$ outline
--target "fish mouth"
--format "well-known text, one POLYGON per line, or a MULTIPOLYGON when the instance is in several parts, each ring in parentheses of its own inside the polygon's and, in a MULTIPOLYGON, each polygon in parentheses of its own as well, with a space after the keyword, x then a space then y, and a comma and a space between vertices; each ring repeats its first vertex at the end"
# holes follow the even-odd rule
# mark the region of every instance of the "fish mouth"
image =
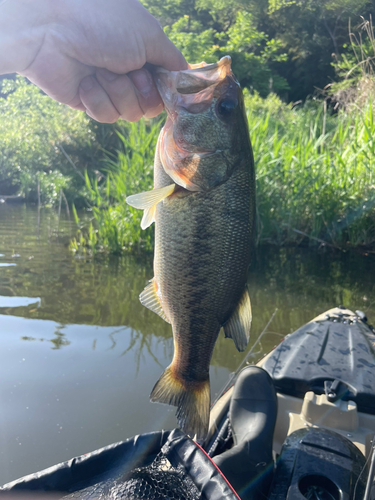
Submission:
POLYGON ((154 77, 156 85, 164 104, 169 117, 174 121, 178 113, 178 108, 184 108, 193 113, 200 113, 211 103, 213 95, 214 88, 228 76, 233 76, 231 69, 231 60, 230 56, 225 56, 217 62, 210 64, 203 63, 189 65, 189 69, 180 71, 169 71, 159 67, 155 69, 154 77))
MULTIPOLYGON (((168 117, 164 129, 164 137, 173 135, 173 123, 177 120, 180 110, 184 109, 188 111, 192 114, 198 114, 204 111, 211 105, 215 90, 218 84, 229 76, 234 78, 231 69, 231 60, 230 56, 225 56, 217 62, 210 64, 202 63, 189 65, 189 69, 180 71, 169 71, 157 66, 154 72, 154 79, 159 92, 164 104, 168 117)), ((174 138, 175 146, 180 154, 180 158, 185 158, 191 155, 196 155, 205 156, 215 154, 219 151, 199 148, 195 146, 174 138)))

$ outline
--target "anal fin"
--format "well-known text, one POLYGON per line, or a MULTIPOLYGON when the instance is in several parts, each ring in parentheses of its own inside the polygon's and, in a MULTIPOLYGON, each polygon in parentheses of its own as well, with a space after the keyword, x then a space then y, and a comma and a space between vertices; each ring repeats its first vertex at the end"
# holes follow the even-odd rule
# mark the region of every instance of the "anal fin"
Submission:
POLYGON ((225 337, 232 338, 238 351, 242 352, 246 348, 249 339, 252 316, 251 303, 247 288, 246 286, 244 292, 234 312, 228 321, 223 325, 225 337))
POLYGON ((161 305, 159 298, 157 294, 157 287, 154 277, 139 296, 141 304, 157 314, 163 319, 167 322, 170 323, 161 305))

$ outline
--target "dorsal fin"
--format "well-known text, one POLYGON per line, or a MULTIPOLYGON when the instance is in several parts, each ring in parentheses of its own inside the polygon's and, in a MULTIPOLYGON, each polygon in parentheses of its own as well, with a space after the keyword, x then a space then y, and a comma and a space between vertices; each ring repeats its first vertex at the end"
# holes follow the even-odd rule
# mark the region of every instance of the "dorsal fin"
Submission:
POLYGON ((232 338, 239 352, 243 351, 246 347, 249 339, 252 316, 251 303, 247 288, 246 286, 244 292, 234 312, 228 321, 223 325, 225 337, 232 338))
POLYGON ((163 319, 167 322, 170 323, 162 308, 159 298, 157 294, 157 286, 154 277, 145 288, 140 295, 140 300, 141 304, 157 314, 163 319))

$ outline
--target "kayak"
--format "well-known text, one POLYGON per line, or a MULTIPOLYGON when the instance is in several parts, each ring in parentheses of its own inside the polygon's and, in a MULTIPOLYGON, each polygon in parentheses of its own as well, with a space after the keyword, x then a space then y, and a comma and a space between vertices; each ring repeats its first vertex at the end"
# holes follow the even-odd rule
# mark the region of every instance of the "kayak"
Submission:
POLYGON ((375 424, 375 330, 368 323, 364 314, 358 310, 355 314, 342 306, 325 312, 283 339, 281 343, 255 366, 242 369, 235 383, 212 408, 208 450, 224 474, 243 499, 266 498, 271 500, 318 499, 337 500, 370 498, 373 470, 368 471, 368 464, 375 468, 374 442, 375 424), (232 445, 224 451, 220 448, 223 440, 228 439, 225 429, 231 427, 232 445), (260 482, 258 486, 258 496, 254 496, 252 481, 260 482), (257 393, 256 404, 251 395, 257 393))
POLYGON ((78 498, 83 500, 126 499, 190 499, 295 500, 299 499, 340 500, 375 498, 372 490, 375 466, 375 331, 361 311, 353 312, 343 307, 337 307, 320 315, 285 338, 256 365, 246 365, 235 373, 211 409, 209 434, 201 447, 178 429, 143 434, 24 477, 0 487, 0 498, 3 493, 49 492, 57 494, 56 498, 78 498))

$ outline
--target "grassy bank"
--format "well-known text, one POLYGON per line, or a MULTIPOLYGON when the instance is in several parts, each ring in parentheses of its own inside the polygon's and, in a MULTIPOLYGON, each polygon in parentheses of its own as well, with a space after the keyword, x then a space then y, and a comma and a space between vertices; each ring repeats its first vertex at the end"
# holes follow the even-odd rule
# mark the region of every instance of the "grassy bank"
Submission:
MULTIPOLYGON (((371 100, 360 109, 341 110, 337 115, 329 112, 324 102, 310 101, 301 107, 288 106, 273 94, 266 99, 247 94, 246 106, 257 171, 258 243, 272 243, 278 245, 302 244, 315 245, 326 244, 341 248, 360 247, 375 247, 375 125, 371 100)), ((161 123, 148 124, 141 122, 129 126, 129 139, 121 138, 122 145, 115 158, 107 161, 105 168, 107 175, 105 183, 99 186, 97 182, 86 179, 91 198, 93 220, 86 228, 80 227, 79 235, 72 245, 74 250, 81 251, 85 248, 93 253, 104 250, 112 252, 151 250, 153 243, 153 229, 142 231, 139 226, 143 211, 133 209, 125 204, 125 196, 152 188, 152 166, 154 150, 161 123)))
POLYGON ((142 120, 137 123, 131 123, 124 125, 122 130, 117 132, 120 143, 116 153, 112 155, 107 155, 106 160, 103 164, 103 173, 105 177, 100 184, 96 178, 92 179, 86 174, 86 186, 87 198, 92 214, 92 218, 89 224, 79 220, 76 210, 72 208, 78 228, 77 237, 71 242, 71 247, 74 251, 85 252, 107 251, 113 253, 120 253, 124 251, 151 251, 153 247, 153 227, 141 231, 140 224, 142 215, 140 211, 128 206, 125 201, 126 197, 132 194, 153 189, 153 160, 156 142, 162 122, 160 119, 149 122, 142 120))
MULTIPOLYGON (((275 99, 267 113, 259 113, 253 99, 248 99, 250 133, 257 162, 257 172, 259 240, 280 244, 299 243, 307 238, 310 244, 320 244, 321 240, 338 247, 372 246, 375 242, 375 124, 371 99, 361 109, 351 108, 332 115, 328 113, 324 103, 309 103, 301 110, 287 108, 275 99)), ((260 108, 264 110, 264 103, 260 103, 260 108)))

